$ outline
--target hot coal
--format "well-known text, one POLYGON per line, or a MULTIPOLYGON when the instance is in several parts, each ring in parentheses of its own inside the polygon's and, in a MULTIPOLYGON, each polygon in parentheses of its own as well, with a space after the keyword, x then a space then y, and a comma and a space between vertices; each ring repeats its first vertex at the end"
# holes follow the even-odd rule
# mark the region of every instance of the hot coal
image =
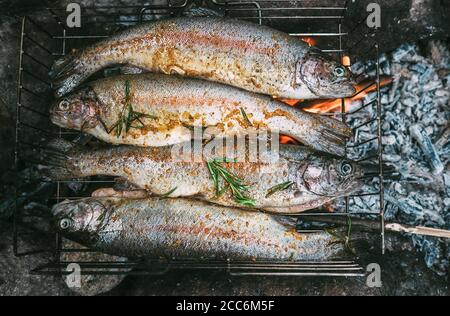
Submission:
MULTIPOLYGON (((383 124, 382 128, 384 151, 383 158, 385 163, 393 167, 399 175, 398 179, 388 179, 385 188, 386 210, 386 220, 411 225, 417 225, 445 229, 450 229, 450 172, 448 166, 450 158, 449 151, 449 83, 450 55, 448 47, 444 42, 430 41, 422 52, 417 44, 404 44, 392 53, 381 56, 381 74, 392 74, 394 79, 391 85, 383 89, 382 105, 383 111, 383 124)), ((432 237, 412 236, 412 240, 417 247, 423 251, 427 266, 440 273, 446 273, 449 266, 449 241, 432 237)), ((351 203, 352 210, 359 212, 373 212, 378 209, 379 199, 375 196, 352 198, 351 203)), ((375 108, 370 108, 350 117, 351 125, 356 126, 376 115, 375 108)), ((378 143, 374 140, 351 153, 354 158, 363 157, 376 152, 378 143)), ((375 62, 354 64, 353 69, 356 73, 375 75, 375 62)), ((376 134, 378 125, 374 122, 363 128, 357 136, 360 140, 367 139, 376 134)), ((365 190, 375 192, 379 186, 379 180, 374 180, 365 190)), ((377 93, 369 93, 362 102, 365 104, 375 99, 377 93)), ((352 104, 351 107, 359 107, 352 104)))

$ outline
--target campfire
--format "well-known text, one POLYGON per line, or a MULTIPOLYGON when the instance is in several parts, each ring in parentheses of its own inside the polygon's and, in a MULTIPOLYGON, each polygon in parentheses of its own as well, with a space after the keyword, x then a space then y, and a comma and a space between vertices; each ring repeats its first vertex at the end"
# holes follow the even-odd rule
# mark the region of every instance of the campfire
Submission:
MULTIPOLYGON (((390 53, 360 61, 348 52, 341 42, 338 48, 333 40, 343 40, 344 34, 340 28, 331 32, 314 32, 325 37, 316 37, 307 32, 290 34, 312 46, 324 46, 324 51, 331 47, 334 60, 339 60, 355 74, 358 81, 355 95, 342 99, 315 100, 279 99, 286 104, 308 112, 343 120, 353 130, 354 136, 346 143, 342 141, 343 160, 373 165, 374 171, 358 178, 365 178, 362 190, 315 208, 308 214, 348 228, 348 236, 334 238, 341 240, 350 239, 352 225, 348 217, 355 218, 355 224, 370 226, 376 237, 381 236, 382 252, 385 244, 384 230, 389 228, 393 231, 413 232, 412 241, 423 253, 428 267, 443 275, 449 265, 449 245, 445 240, 417 235, 424 232, 394 227, 391 223, 400 223, 408 227, 424 226, 448 231, 450 225, 448 212, 450 207, 449 138, 449 115, 450 53, 443 43, 432 40, 424 50, 413 44, 405 44, 390 53), (335 215, 346 220, 328 220, 335 215)), ((48 85, 47 70, 35 73, 28 63, 36 63, 46 68, 54 62, 53 57, 65 55, 73 48, 81 48, 92 41, 106 38, 117 30, 94 19, 93 23, 100 23, 105 35, 100 33, 92 34, 88 28, 52 36, 51 50, 57 51, 45 57, 23 51, 19 71, 28 81, 19 76, 19 111, 28 111, 32 114, 19 115, 17 124, 18 128, 17 161, 21 185, 18 190, 21 199, 10 202, 9 206, 16 204, 20 212, 16 210, 17 222, 22 221, 30 227, 30 217, 22 216, 28 212, 45 213, 56 204, 66 199, 76 200, 90 196, 97 189, 115 184, 115 178, 102 176, 70 181, 39 182, 37 188, 31 188, 30 184, 44 168, 38 158, 42 156, 44 143, 52 137, 67 138, 80 144, 98 145, 91 136, 54 126, 48 121, 48 113, 50 89, 48 85), (40 108, 30 107, 34 103, 41 104, 40 108), (35 80, 40 76, 46 79, 35 80)), ((266 274, 356 276, 364 275, 364 269, 351 259, 337 268, 328 262, 319 262, 316 266, 309 263, 290 263, 273 265, 250 260, 236 267, 237 274, 261 273, 261 267, 266 274)), ((136 85, 125 82, 121 87, 124 92, 126 108, 117 122, 104 126, 110 140, 118 143, 125 132, 145 130, 143 121, 156 118, 135 108, 128 101, 136 85)), ((248 186, 222 167, 228 161, 214 161, 207 164, 218 195, 226 188, 236 195, 236 201, 255 202, 246 196, 248 186), (218 184, 218 173, 229 182, 222 189, 218 184)), ((183 7, 168 8, 162 11, 143 9, 138 13, 120 13, 116 29, 123 29, 146 20, 156 20, 174 14, 173 10, 182 11, 183 7)), ((255 9, 227 3, 226 12, 237 17, 241 14, 248 19, 261 24, 282 20, 283 16, 263 17, 256 15, 255 9)), ((116 268, 109 260, 117 260, 127 273, 141 263, 108 257, 86 257, 89 262, 90 258, 101 273, 116 268)), ((170 258, 168 266, 182 269, 188 267, 222 268, 224 263, 191 261, 180 261, 170 258)), ((58 260, 70 261, 77 257, 77 245, 65 250, 66 242, 61 242, 58 234, 54 253, 65 253, 58 260)), ((49 36, 34 21, 24 18, 22 37, 26 39, 35 33, 49 36)), ((62 267, 60 261, 38 268, 38 273, 60 274, 62 267)), ((95 78, 125 72, 120 66, 102 70, 94 75, 95 78)), ((244 124, 252 125, 252 114, 239 109, 236 114, 244 124)), ((280 135, 281 144, 304 145, 290 136, 280 135)), ((174 185, 161 193, 158 198, 163 201, 178 188, 174 185)), ((49 29, 55 22, 49 23, 55 16, 51 15, 38 22, 49 29)), ((164 70, 168 73, 183 73, 179 66, 164 70)), ((311 231, 296 225, 296 233, 306 234, 311 231)), ((210 233, 209 227, 202 227, 192 231, 210 233)), ((429 235, 438 236, 441 231, 428 230, 429 235)), ((176 230, 185 233, 189 230, 180 225, 176 230)), ((42 53, 42 43, 32 49, 42 53)), ((52 231, 48 226, 41 226, 40 231, 52 231)), ((290 183, 281 183, 281 189, 289 188, 290 183)), ((104 13, 91 12, 93 17, 100 16, 104 13)), ((179 240, 174 240, 172 247, 179 246, 179 240)), ((71 226, 64 218, 60 224, 71 226)), ((227 41, 230 48, 239 45, 227 41)), ((323 225, 319 232, 328 233, 323 225)), ((291 17, 288 11, 283 17, 291 17)), ((368 46, 374 54, 374 46, 368 46)), ((293 109, 282 105, 287 111, 293 109)), ((24 42, 31 46, 35 42, 24 42)), ((64 64, 61 70, 67 70, 64 64)))
MULTIPOLYGON (((300 101, 294 104, 296 106, 306 111, 313 113, 332 113, 341 112, 344 105, 345 109, 345 112, 350 113, 358 108, 363 102, 356 102, 363 100, 367 95, 376 90, 377 86, 373 79, 368 79, 356 85, 356 92, 354 96, 343 100, 339 99, 329 100, 324 100, 306 101, 304 102, 300 101)), ((383 87, 392 83, 392 77, 388 76, 381 77, 380 86, 383 87)), ((287 104, 291 104, 290 102, 287 104)))

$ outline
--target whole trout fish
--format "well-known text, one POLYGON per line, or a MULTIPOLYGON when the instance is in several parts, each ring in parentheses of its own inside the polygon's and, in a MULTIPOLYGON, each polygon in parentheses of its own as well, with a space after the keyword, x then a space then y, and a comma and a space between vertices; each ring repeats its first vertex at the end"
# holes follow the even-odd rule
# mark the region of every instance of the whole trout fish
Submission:
POLYGON ((346 159, 320 154, 299 146, 280 145, 279 151, 268 151, 253 161, 249 159, 237 159, 241 157, 250 157, 252 154, 248 146, 242 151, 237 150, 237 144, 232 147, 233 151, 228 150, 226 145, 208 153, 207 145, 202 148, 204 155, 196 158, 194 150, 187 148, 184 153, 182 147, 176 150, 172 147, 161 147, 143 148, 127 146, 117 146, 98 149, 87 149, 62 140, 56 140, 47 146, 56 152, 48 159, 48 163, 53 165, 47 171, 47 176, 54 180, 76 179, 95 175, 114 176, 125 180, 125 183, 132 184, 131 189, 143 189, 153 194, 171 197, 191 197, 226 206, 234 206, 263 209, 273 213, 296 213, 315 208, 338 197, 345 196, 361 188, 362 167, 355 163, 346 159))
POLYGON ((320 260, 331 259, 345 252, 344 246, 327 233, 298 234, 293 227, 285 226, 268 214, 257 212, 248 212, 206 204, 202 202, 183 199, 148 199, 132 200, 112 198, 89 198, 83 200, 63 202, 54 206, 53 211, 57 228, 66 237, 97 251, 129 258, 189 258, 196 257, 216 259, 247 260, 320 260))
POLYGON ((168 20, 147 23, 126 30, 92 46, 72 53, 55 62, 50 74, 58 97, 67 94, 93 74, 104 67, 119 64, 125 64, 151 71, 205 79, 230 85, 246 90, 278 97, 294 99, 336 98, 350 96, 356 92, 350 71, 339 63, 324 55, 317 48, 312 48, 302 41, 286 34, 267 27, 240 20, 217 18, 190 18, 182 17, 168 20))
POLYGON ((265 130, 276 131, 290 136, 309 146, 321 151, 339 155, 344 155, 346 139, 352 136, 352 130, 341 122, 331 118, 310 113, 291 107, 267 97, 248 92, 228 86, 196 79, 183 79, 172 76, 153 74, 143 74, 112 77, 94 82, 75 93, 59 100, 51 107, 50 114, 52 122, 61 127, 83 131, 109 143, 135 145, 144 147, 170 145, 190 140, 194 137, 193 128, 203 129, 199 137, 207 138, 249 134, 253 130, 265 130))

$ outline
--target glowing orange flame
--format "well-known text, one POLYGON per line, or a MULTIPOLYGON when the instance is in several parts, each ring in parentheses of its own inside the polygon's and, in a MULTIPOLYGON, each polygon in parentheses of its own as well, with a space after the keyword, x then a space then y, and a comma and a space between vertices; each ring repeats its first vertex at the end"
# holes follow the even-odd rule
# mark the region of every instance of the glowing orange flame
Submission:
POLYGON ((277 99, 280 101, 291 106, 295 106, 299 103, 303 101, 302 100, 294 99, 277 99))
POLYGON ((316 46, 317 44, 317 40, 311 37, 302 37, 301 40, 305 42, 310 46, 316 46))
POLYGON ((333 205, 331 203, 328 203, 324 204, 324 207, 328 213, 333 213, 334 211, 333 205))
MULTIPOLYGON (((301 108, 306 111, 313 113, 322 113, 341 112, 342 108, 342 99, 319 100, 307 101, 292 99, 278 99, 282 102, 291 106, 297 106, 301 108)), ((356 89, 356 93, 353 97, 345 99, 345 104, 347 112, 351 110, 349 107, 353 104, 354 101, 360 100, 364 98, 364 96, 376 90, 377 86, 375 82, 371 81, 364 81, 357 85, 356 89)), ((300 143, 294 139, 290 137, 285 135, 280 135, 280 143, 285 144, 300 145, 300 143)), ((387 85, 392 82, 392 77, 386 76, 380 78, 380 86, 382 87, 387 85)), ((334 211, 331 207, 327 209, 330 212, 334 211)))
MULTIPOLYGON (((342 108, 342 99, 333 99, 329 100, 318 100, 302 102, 299 106, 304 110, 310 112, 317 113, 340 112, 342 108)), ((377 86, 375 82, 369 82, 365 81, 357 85, 356 90, 357 92, 354 97, 349 98, 345 99, 346 111, 350 110, 348 107, 355 101, 363 99, 367 94, 372 92, 376 90, 377 86)), ((391 83, 393 78, 385 76, 381 78, 380 82, 380 86, 382 87, 391 83)))
POLYGON ((299 142, 298 142, 294 139, 288 136, 284 135, 280 135, 280 143, 283 144, 299 145, 299 142))
POLYGON ((350 67, 351 65, 351 61, 350 56, 346 55, 342 57, 342 65, 347 66, 345 67, 350 67))

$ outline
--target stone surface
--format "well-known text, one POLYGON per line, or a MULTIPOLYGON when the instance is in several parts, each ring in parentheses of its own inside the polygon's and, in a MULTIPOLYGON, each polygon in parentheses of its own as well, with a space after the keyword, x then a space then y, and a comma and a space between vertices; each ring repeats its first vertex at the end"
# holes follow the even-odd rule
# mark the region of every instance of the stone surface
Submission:
MULTIPOLYGON (((377 1, 367 0, 360 0, 362 1, 350 2, 349 13, 350 18, 346 20, 346 30, 354 30, 356 26, 361 20, 361 12, 365 12, 368 4, 374 2, 380 4, 381 10, 381 27, 377 32, 376 38, 379 43, 380 51, 385 52, 390 51, 398 47, 400 43, 412 42, 434 38, 447 38, 450 30, 450 4, 448 1, 432 0, 411 0, 403 1, 381 0, 377 1)), ((358 43, 352 51, 352 54, 360 58, 367 58, 368 45, 374 43, 373 38, 369 36, 369 38, 360 42, 361 36, 352 36, 352 40, 348 47, 352 47, 354 43, 358 43)), ((364 21, 361 26, 356 28, 356 32, 363 31, 366 33, 372 33, 373 31, 367 28, 364 21)))
MULTIPOLYGON (((125 274, 113 275, 109 276, 101 275, 82 275, 80 282, 80 287, 70 288, 74 293, 85 296, 93 296, 106 293, 117 287, 125 278, 125 274)), ((81 252, 67 252, 62 254, 61 260, 65 262, 126 262, 127 258, 121 258, 99 253, 81 252)), ((63 249, 84 249, 86 248, 74 242, 63 239, 63 249)), ((115 270, 111 270, 111 272, 118 271, 116 268, 115 270)), ((122 271, 126 273, 126 270, 122 271)))
MULTIPOLYGON (((2 179, 11 180, 11 177, 5 177, 6 172, 13 169, 14 128, 15 124, 15 110, 16 90, 17 66, 18 62, 17 58, 18 44, 17 23, 15 19, 6 16, 0 15, 0 41, 5 44, 0 46, 0 56, 2 56, 0 60, 0 91, 2 91, 0 98, 0 143, 1 147, 0 154, 0 174, 2 179)), ((11 182, 7 183, 0 180, 0 200, 6 193, 4 185, 10 185, 11 182)))
MULTIPOLYGON (((12 230, 11 223, 0 221, 0 296, 33 295, 42 295, 46 296, 61 295, 70 295, 70 292, 60 278, 49 276, 37 276, 29 274, 31 270, 47 262, 49 255, 44 254, 20 257, 15 257, 13 251, 12 230)), ((20 238, 18 242, 26 249, 41 249, 41 247, 48 245, 49 241, 37 236, 29 236, 26 238, 20 238)))

